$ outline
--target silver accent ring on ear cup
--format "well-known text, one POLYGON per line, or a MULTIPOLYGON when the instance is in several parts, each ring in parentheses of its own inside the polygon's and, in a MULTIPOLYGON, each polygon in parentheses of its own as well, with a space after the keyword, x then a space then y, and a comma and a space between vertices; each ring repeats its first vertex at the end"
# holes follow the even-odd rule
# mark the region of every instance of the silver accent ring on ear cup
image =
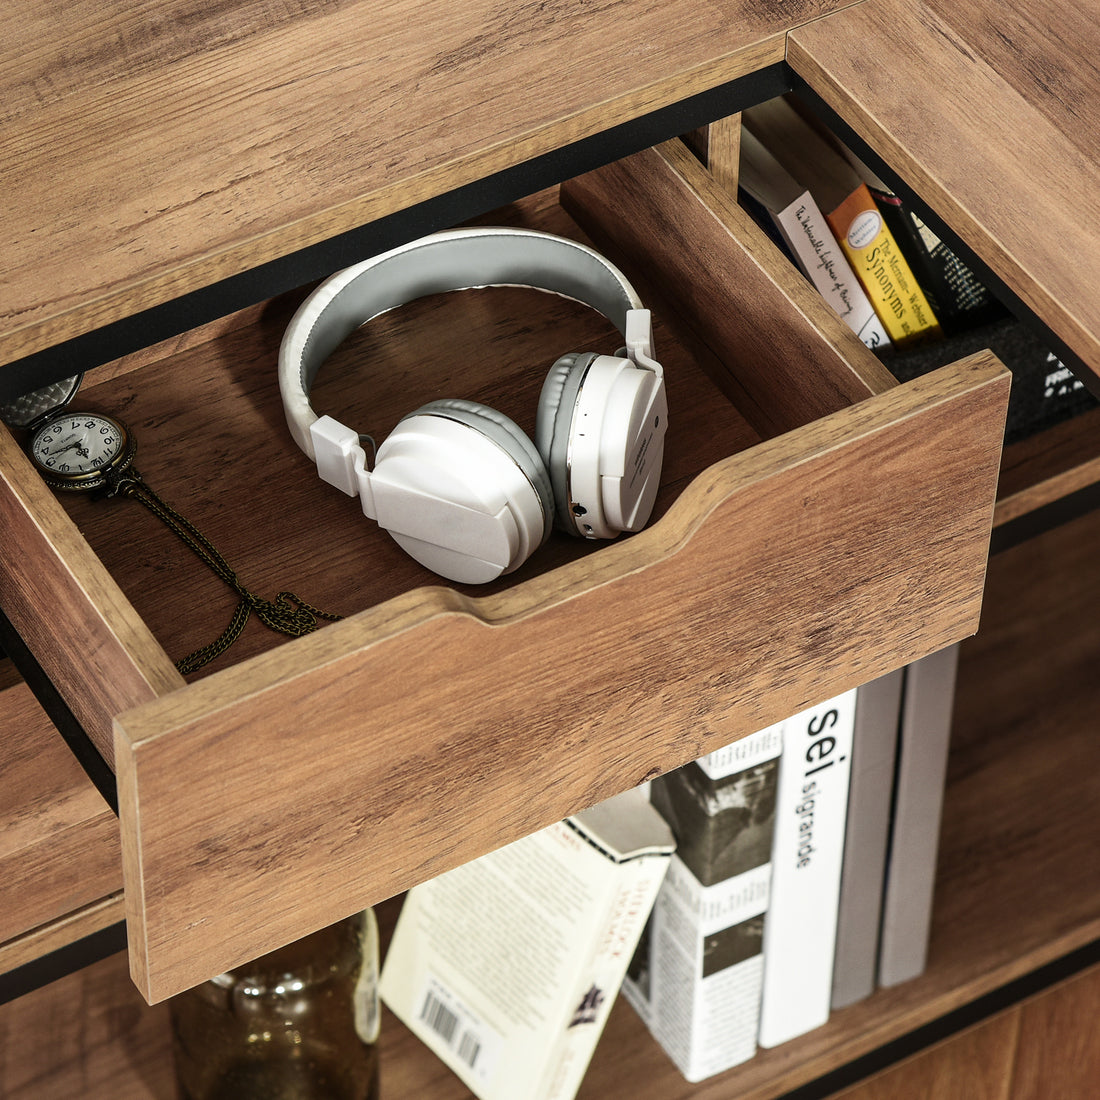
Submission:
POLYGON ((598 354, 593 352, 574 352, 560 357, 548 373, 540 395, 536 426, 535 444, 548 470, 553 489, 556 521, 562 529, 574 534, 583 534, 580 517, 574 511, 576 502, 571 499, 569 451, 574 408, 587 371, 598 354))

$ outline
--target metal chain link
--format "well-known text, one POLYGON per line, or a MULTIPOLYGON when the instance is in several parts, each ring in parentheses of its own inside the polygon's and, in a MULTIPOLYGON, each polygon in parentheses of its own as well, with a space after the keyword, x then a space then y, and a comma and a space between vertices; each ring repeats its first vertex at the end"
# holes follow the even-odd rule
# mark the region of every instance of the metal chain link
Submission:
POLYGON ((131 468, 112 487, 112 495, 121 495, 135 500, 144 505, 184 542, 209 568, 240 596, 240 601, 228 626, 216 640, 175 662, 177 669, 185 675, 202 667, 223 653, 238 639, 252 612, 266 627, 295 638, 310 633, 318 627, 318 620, 339 621, 342 616, 320 610, 288 591, 280 591, 273 600, 262 599, 246 588, 223 556, 193 524, 164 501, 144 480, 139 473, 131 468))

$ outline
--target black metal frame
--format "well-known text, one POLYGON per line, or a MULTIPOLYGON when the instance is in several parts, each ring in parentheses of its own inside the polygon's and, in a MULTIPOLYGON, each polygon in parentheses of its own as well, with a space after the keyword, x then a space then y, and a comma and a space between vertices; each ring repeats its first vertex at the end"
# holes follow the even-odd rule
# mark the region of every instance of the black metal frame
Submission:
POLYGON ((126 927, 124 922, 117 922, 0 975, 0 1005, 13 1000, 126 949, 126 927))
POLYGON ((79 763, 113 812, 118 815, 117 785, 114 774, 39 662, 0 607, 0 643, 52 722, 56 727, 79 763))

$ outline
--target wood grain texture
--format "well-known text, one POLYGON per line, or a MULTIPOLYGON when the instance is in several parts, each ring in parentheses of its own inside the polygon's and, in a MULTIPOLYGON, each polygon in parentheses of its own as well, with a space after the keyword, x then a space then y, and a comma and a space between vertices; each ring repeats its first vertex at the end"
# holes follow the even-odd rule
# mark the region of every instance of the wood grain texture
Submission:
POLYGON ((684 141, 718 184, 732 194, 736 195, 739 177, 741 117, 738 113, 717 120, 684 136, 684 141))
POLYGON ((120 954, 95 964, 0 1007, 0 1094, 7 1100, 170 1100, 175 1094, 167 1004, 149 1009, 125 978, 125 956, 120 954))
POLYGON ((0 424, 0 544, 6 549, 0 559, 0 605, 107 762, 114 760, 110 721, 119 711, 182 685, 184 681, 44 483, 7 429, 0 424))
POLYGON ((1045 1100, 1051 1096, 1062 1100, 1090 1100, 1095 1096, 1100 1075, 1100 1048, 1096 1040, 1096 1022, 1100 1017, 1100 968, 1095 967, 1023 1005, 1020 1011, 1020 1041, 1015 1062, 1010 1100, 1045 1100))
MULTIPOLYGON (((988 1021, 916 1055, 860 1084, 836 1094, 836 1100, 923 1100, 934 1097, 938 1100, 1012 1100, 1011 1087, 1013 1060, 1020 1035, 1020 1011, 1016 1009, 1001 1014, 988 1021)), ((1043 1094, 1071 1100, 1067 1094, 1058 1092, 1043 1094)))
POLYGON ((872 0, 792 33, 787 58, 796 71, 888 163, 994 272, 1095 373, 1100 374, 1100 301, 1094 291, 1100 272, 1100 99, 1094 65, 1100 30, 1089 12, 1064 0, 985 7, 975 4, 913 4, 897 0, 872 0))
POLYGON ((718 185, 681 143, 671 142, 566 182, 562 189, 562 203, 599 244, 616 255, 635 281, 659 280, 665 297, 721 361, 714 379, 759 432, 768 436, 783 432, 897 383, 792 265, 785 261, 728 190, 718 185))
POLYGON ((20 684, 0 693, 0 944, 122 888, 122 872, 117 819, 96 791, 25 685, 20 684))
POLYGON ((659 523, 586 559, 494 596, 476 600, 445 589, 420 589, 119 717, 116 740, 131 950, 138 987, 153 1001, 519 836, 974 631, 980 599, 1008 376, 996 361, 982 355, 886 393, 717 464, 694 481, 659 523))
POLYGON ((1100 481, 1100 410, 1094 409, 1005 448, 994 520, 994 526, 1011 521, 1036 509, 1100 481))
POLYGON ((661 0, 612 0, 596 5, 576 0, 502 7, 493 0, 401 0, 383 5, 363 0, 251 0, 246 4, 81 2, 6 6, 0 20, 6 48, 0 75, 2 228, 6 251, 0 363, 311 244, 781 60, 787 28, 844 6, 851 0, 797 0, 783 5, 694 1, 671 21, 661 0))
MULTIPOLYGON (((0 974, 32 962, 124 920, 124 907, 122 890, 113 893, 49 921, 0 945, 0 974)), ((120 875, 121 864, 117 867, 120 875)))

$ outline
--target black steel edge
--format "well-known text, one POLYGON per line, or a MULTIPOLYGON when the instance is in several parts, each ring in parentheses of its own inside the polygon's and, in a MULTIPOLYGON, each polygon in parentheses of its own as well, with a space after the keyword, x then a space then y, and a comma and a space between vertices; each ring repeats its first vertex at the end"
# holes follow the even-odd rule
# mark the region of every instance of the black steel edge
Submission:
POLYGON ((0 401, 9 400, 39 387, 109 361, 326 276, 339 269, 413 239, 473 218, 538 190, 632 154, 790 89, 790 70, 783 61, 635 119, 336 236, 68 340, 0 367, 0 401))
POLYGON ((0 975, 0 1005, 9 1002, 101 960, 126 949, 127 943, 125 922, 118 922, 62 947, 0 975))
POLYGON ((0 643, 50 719, 54 724, 91 781, 114 813, 118 815, 118 796, 115 776, 38 661, 1 608, 0 611, 0 643))
POLYGON ((878 1048, 873 1051, 780 1096, 776 1100, 821 1100, 870 1077, 944 1040, 992 1017, 1100 962, 1100 940, 1096 940, 1030 972, 878 1048))
POLYGON ((1096 397, 1100 398, 1100 377, 1082 361, 1079 355, 1061 340, 1023 300, 1018 297, 952 229, 906 180, 899 178, 894 171, 813 89, 806 81, 791 70, 792 90, 914 211, 975 273, 988 288, 1015 317, 1034 331, 1044 343, 1096 397))

